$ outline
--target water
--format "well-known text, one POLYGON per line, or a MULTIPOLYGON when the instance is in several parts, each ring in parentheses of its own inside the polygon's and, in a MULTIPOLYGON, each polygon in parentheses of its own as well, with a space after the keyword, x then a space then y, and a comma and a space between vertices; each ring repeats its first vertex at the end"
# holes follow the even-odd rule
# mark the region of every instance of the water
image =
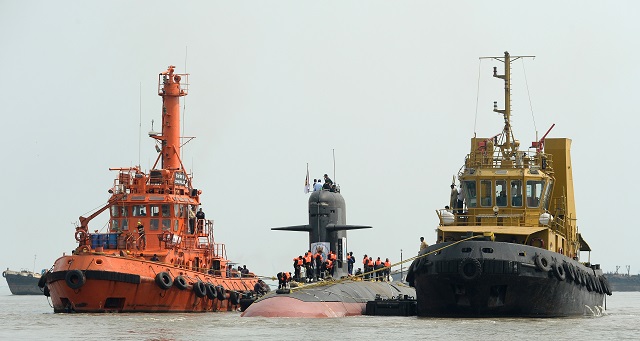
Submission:
POLYGON ((54 314, 45 296, 12 296, 7 287, 0 287, 0 340, 196 340, 200 341, 217 340, 348 340, 473 340, 560 340, 639 340, 640 292, 614 292, 613 296, 607 298, 607 309, 602 317, 559 318, 551 319, 515 319, 511 318, 473 319, 420 318, 414 317, 375 317, 365 316, 333 319, 259 318, 241 318, 239 313, 155 314, 54 314))

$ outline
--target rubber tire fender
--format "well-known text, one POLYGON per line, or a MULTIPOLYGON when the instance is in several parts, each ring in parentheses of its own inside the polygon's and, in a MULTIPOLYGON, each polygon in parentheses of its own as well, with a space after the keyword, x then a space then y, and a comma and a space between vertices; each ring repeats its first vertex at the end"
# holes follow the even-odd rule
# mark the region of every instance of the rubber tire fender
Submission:
POLYGON ((217 291, 214 285, 210 283, 207 282, 205 285, 206 289, 206 295, 210 300, 214 300, 217 296, 217 291))
POLYGON ((566 262, 563 262, 563 267, 565 271, 566 278, 568 282, 572 282, 574 279, 574 275, 571 268, 571 264, 566 262))
POLYGON ((475 258, 464 258, 459 264, 458 271, 461 277, 465 280, 473 280, 478 278, 482 273, 482 266, 479 260, 475 258))
POLYGON ((564 281, 566 277, 566 273, 563 266, 562 265, 558 265, 555 261, 553 264, 552 262, 552 269, 555 276, 559 281, 564 281))
POLYGON ((66 273, 65 277, 65 281, 68 286, 72 289, 78 289, 84 285, 86 281, 86 278, 83 272, 77 269, 73 270, 71 270, 66 273))
POLYGON ((206 294, 206 288, 205 283, 199 280, 193 284, 193 291, 196 296, 200 298, 204 297, 206 294))
POLYGON ((216 288, 217 294, 217 299, 221 301, 222 301, 226 299, 226 293, 224 288, 222 285, 218 285, 216 288))
POLYGON ((538 268, 540 270, 544 272, 547 272, 551 270, 551 265, 547 258, 543 256, 542 256, 538 253, 535 254, 534 260, 535 264, 538 268))
POLYGON ((161 289, 166 290, 170 288, 173 284, 173 281, 169 273, 162 271, 164 272, 160 272, 156 275, 155 280, 156 283, 161 289))
POLYGON ((240 296, 238 292, 236 291, 230 291, 229 293, 229 297, 230 303, 234 305, 238 305, 240 302, 240 296))
POLYGON ((178 289, 183 290, 187 289, 188 285, 186 279, 181 274, 174 279, 173 285, 177 287, 178 289))
POLYGON ((43 288, 46 284, 46 280, 47 278, 48 272, 46 273, 40 277, 40 278, 37 285, 38 285, 39 288, 43 288))

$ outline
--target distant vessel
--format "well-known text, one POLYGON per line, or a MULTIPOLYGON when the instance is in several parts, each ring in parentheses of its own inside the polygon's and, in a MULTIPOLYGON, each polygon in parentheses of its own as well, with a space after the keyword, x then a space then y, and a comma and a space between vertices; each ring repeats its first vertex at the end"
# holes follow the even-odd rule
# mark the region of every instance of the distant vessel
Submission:
POLYGON ((578 231, 575 203, 570 150, 571 140, 566 138, 545 138, 549 131, 540 140, 533 143, 530 151, 519 151, 519 141, 514 138, 511 123, 510 71, 512 61, 522 57, 512 57, 506 51, 503 57, 489 57, 504 63, 504 74, 499 75, 495 67, 492 76, 504 80, 505 98, 505 109, 499 109, 494 101, 494 111, 504 116, 504 127, 501 133, 489 138, 472 137, 471 150, 457 176, 462 192, 458 198, 452 183, 452 196, 455 202, 449 209, 438 209, 437 243, 422 251, 410 267, 406 280, 416 287, 419 316, 483 317, 487 316, 546 317, 599 314, 602 310, 604 294, 611 295, 611 289, 598 264, 580 261, 580 251, 592 251, 578 231))
POLYGON ((50 294, 54 312, 195 312, 238 310, 241 296, 252 291, 258 279, 251 273, 242 273, 232 268, 227 256, 225 245, 215 241, 213 222, 194 212, 201 203, 201 191, 193 186, 191 175, 185 169, 181 158, 180 115, 179 98, 188 94, 188 74, 176 74, 173 65, 158 77, 158 95, 162 97, 162 133, 150 131, 148 136, 155 140, 158 157, 149 173, 145 173, 139 167, 113 168, 118 174, 109 190, 110 196, 106 204, 88 217, 80 217, 75 236, 78 246, 71 255, 64 255, 56 260, 51 271, 45 274, 44 292, 50 294), (105 210, 110 213, 108 234, 89 230, 88 223, 105 210))
POLYGON ((627 266, 627 274, 622 274, 618 273, 619 265, 616 269, 615 273, 605 273, 604 275, 610 283, 611 289, 613 291, 640 291, 640 275, 630 275, 630 266, 627 266))
POLYGON ((41 274, 47 270, 42 270, 42 273, 37 273, 23 269, 20 271, 14 271, 7 268, 7 270, 3 271, 2 275, 6 280, 10 290, 13 295, 42 295, 43 291, 38 287, 38 283, 41 277, 41 274))
POLYGON ((308 204, 309 224, 278 228, 272 230, 301 231, 309 233, 309 250, 316 251, 319 244, 324 252, 335 251, 337 255, 337 262, 334 274, 335 280, 328 280, 270 292, 257 300, 246 309, 242 315, 246 317, 304 317, 308 318, 329 317, 339 317, 365 314, 367 303, 377 298, 415 297, 415 290, 407 285, 399 282, 373 281, 364 280, 360 277, 348 277, 346 258, 348 248, 346 231, 350 230, 370 228, 370 226, 346 225, 346 208, 345 201, 339 191, 322 190, 313 192, 309 198, 308 204))

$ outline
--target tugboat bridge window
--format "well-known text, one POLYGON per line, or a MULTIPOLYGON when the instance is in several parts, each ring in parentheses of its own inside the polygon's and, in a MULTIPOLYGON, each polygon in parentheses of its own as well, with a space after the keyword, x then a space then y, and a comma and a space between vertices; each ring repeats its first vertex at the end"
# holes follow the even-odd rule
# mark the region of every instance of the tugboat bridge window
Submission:
POLYGON ((170 208, 168 204, 163 204, 161 207, 162 213, 162 217, 170 217, 170 208))
POLYGON ((506 180, 496 180, 496 186, 495 190, 496 200, 496 205, 500 207, 506 207, 507 205, 507 184, 506 180))
POLYGON ((158 217, 160 214, 160 210, 158 205, 150 205, 150 208, 151 216, 156 217, 158 217))
POLYGON ((480 183, 480 190, 481 206, 484 207, 491 207, 493 206, 492 201, 492 187, 491 180, 481 180, 480 183))
POLYGON ((139 216, 146 216, 146 209, 145 205, 134 205, 133 208, 133 215, 134 217, 139 216))
POLYGON ((464 181, 463 185, 464 195, 466 199, 467 203, 467 207, 472 208, 473 208, 477 207, 476 190, 476 182, 474 181, 464 181))
POLYGON ((536 208, 540 206, 540 197, 543 192, 542 192, 544 185, 544 180, 527 180, 526 184, 527 206, 528 207, 536 208))
POLYGON ((169 231, 171 228, 171 220, 169 219, 162 219, 162 230, 165 231, 169 231))
POLYGON ((520 180, 511 180, 511 205, 514 207, 522 207, 522 181, 520 180))
POLYGON ((159 228, 159 219, 150 219, 150 230, 155 231, 157 231, 159 228))

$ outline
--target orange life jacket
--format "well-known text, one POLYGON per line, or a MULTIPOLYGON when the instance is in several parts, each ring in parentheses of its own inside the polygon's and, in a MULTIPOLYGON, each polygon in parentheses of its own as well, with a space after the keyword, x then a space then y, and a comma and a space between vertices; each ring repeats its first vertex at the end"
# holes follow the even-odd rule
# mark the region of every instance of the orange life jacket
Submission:
POLYGON ((327 269, 331 269, 333 265, 333 263, 329 258, 326 262, 326 267, 327 269))
POLYGON ((373 267, 374 265, 374 261, 371 259, 369 259, 368 262, 368 266, 373 267))
POLYGON ((303 259, 299 258, 296 258, 296 261, 298 266, 302 266, 303 264, 303 259))
POLYGON ((365 265, 365 267, 368 263, 368 259, 366 256, 363 260, 363 265, 365 265))
POLYGON ((335 261, 337 259, 337 255, 334 253, 330 253, 328 257, 330 260, 335 261))
POLYGON ((390 267, 391 265, 392 264, 388 261, 387 260, 384 264, 385 267, 390 267))
POLYGON ((377 266, 381 265, 382 261, 381 263, 381 260, 377 259, 375 262, 375 266, 377 266))
POLYGON ((310 264, 312 259, 312 255, 310 253, 306 253, 304 258, 306 263, 309 264, 310 264))

